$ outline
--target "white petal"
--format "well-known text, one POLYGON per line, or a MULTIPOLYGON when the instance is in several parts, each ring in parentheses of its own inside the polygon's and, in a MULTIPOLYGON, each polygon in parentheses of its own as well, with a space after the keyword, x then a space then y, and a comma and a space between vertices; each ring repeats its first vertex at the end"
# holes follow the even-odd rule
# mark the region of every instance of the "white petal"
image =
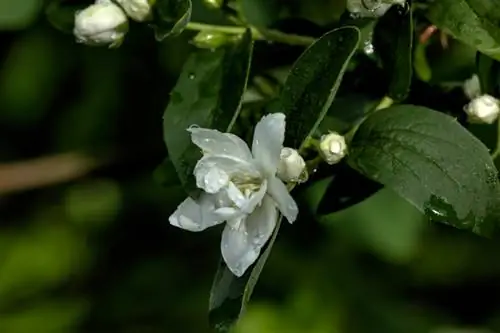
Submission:
POLYGON ((242 182, 246 182, 250 179, 254 178, 257 179, 261 178, 261 174, 253 164, 249 162, 233 156, 223 155, 207 155, 199 160, 195 166, 194 173, 198 187, 208 192, 216 188, 221 184, 226 181, 226 177, 218 179, 208 176, 210 173, 215 174, 213 170, 215 167, 217 169, 216 173, 222 174, 223 171, 227 175, 228 179, 239 180, 242 182))
POLYGON ((246 203, 247 199, 244 195, 236 186, 233 182, 230 182, 227 188, 227 194, 230 200, 239 208, 243 207, 246 203))
POLYGON ((278 216, 277 208, 273 199, 266 195, 263 200, 261 206, 256 208, 254 212, 247 218, 246 223, 249 241, 254 247, 259 252, 269 239, 276 225, 278 216))
POLYGON ((248 198, 244 203, 242 206, 239 206, 242 211, 248 214, 250 214, 255 210, 256 206, 260 205, 267 191, 267 182, 268 181, 264 180, 261 185, 260 189, 256 192, 252 192, 248 198))
POLYGON ((252 151, 254 158, 268 175, 275 175, 280 159, 280 155, 284 140, 285 126, 285 115, 281 113, 274 113, 263 117, 256 126, 254 133, 252 148, 252 151))
POLYGON ((251 161, 252 155, 248 146, 244 141, 237 136, 230 133, 223 133, 216 130, 192 127, 187 130, 191 133, 192 142, 195 144, 207 154, 216 155, 231 155, 247 161, 251 161))
POLYGON ((227 223, 222 235, 221 246, 221 252, 227 266, 235 276, 239 277, 242 276, 248 268, 258 257, 259 253, 255 248, 251 242, 249 242, 247 233, 244 227, 246 223, 241 223, 239 228, 234 228, 229 224, 227 223))
POLYGON ((282 181, 275 177, 268 179, 268 189, 267 193, 273 198, 277 205, 280 211, 287 219, 291 224, 296 220, 298 213, 298 208, 296 203, 286 187, 282 181))
POLYGON ((214 213, 219 216, 223 219, 226 220, 233 219, 240 216, 241 214, 240 210, 235 208, 229 207, 222 207, 215 210, 214 213))
POLYGON ((228 185, 229 181, 229 175, 224 171, 219 168, 215 165, 212 167, 207 169, 206 174, 205 172, 196 174, 196 182, 198 187, 202 189, 206 192, 212 194, 219 192, 222 188, 228 185))
POLYGON ((213 197, 207 194, 202 194, 197 202, 189 197, 180 204, 177 209, 169 218, 169 222, 174 226, 191 231, 201 231, 207 228, 219 224, 225 220, 213 212, 215 207, 213 197))

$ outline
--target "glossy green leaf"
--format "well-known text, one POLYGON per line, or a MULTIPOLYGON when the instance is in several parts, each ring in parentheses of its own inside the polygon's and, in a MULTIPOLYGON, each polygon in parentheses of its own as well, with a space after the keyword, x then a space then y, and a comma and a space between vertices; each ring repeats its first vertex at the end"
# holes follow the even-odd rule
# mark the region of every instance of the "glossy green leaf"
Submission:
POLYGON ((390 79, 390 82, 387 95, 396 101, 401 101, 405 99, 409 91, 412 79, 412 62, 413 26, 412 11, 409 5, 404 9, 399 6, 393 6, 378 22, 374 31, 373 43, 376 51, 382 61, 383 67, 390 79))
POLYGON ((428 9, 428 17, 432 23, 441 29, 467 44, 474 47, 479 51, 490 56, 495 59, 500 60, 500 13, 497 8, 500 8, 500 0, 439 0, 431 3, 428 9))
POLYGON ((461 229, 467 229, 484 236, 491 236, 495 231, 495 219, 490 214, 498 202, 499 186, 496 168, 489 154, 488 149, 453 118, 428 108, 410 105, 401 105, 378 111, 363 122, 355 134, 350 145, 348 163, 364 175, 387 186, 425 213, 433 220, 451 225, 461 229))
POLYGON ((383 187, 380 183, 374 181, 360 174, 344 163, 340 163, 329 168, 330 169, 331 179, 323 196, 317 207, 317 214, 324 215, 333 213, 342 210, 359 203, 376 193, 383 187))
POLYGON ((174 36, 180 34, 184 29, 191 19, 192 5, 191 0, 157 0, 154 7, 153 14, 153 21, 151 24, 155 31, 155 36, 158 41, 161 41, 170 36, 174 36))
POLYGON ((500 62, 497 61, 483 54, 478 52, 476 58, 477 74, 479 78, 480 83, 481 93, 493 95, 497 95, 499 93, 500 79, 500 62))
POLYGON ((214 51, 206 50, 198 50, 191 55, 186 62, 176 85, 171 93, 170 100, 164 114, 164 138, 170 158, 185 189, 191 196, 196 196, 194 180, 192 174, 195 165, 201 154, 198 148, 191 142, 189 134, 186 129, 193 125, 215 129, 225 132, 229 130, 234 122, 240 110, 242 96, 247 83, 253 43, 250 31, 247 31, 238 43, 225 46, 214 51))
POLYGON ((358 28, 348 26, 333 30, 322 36, 303 53, 293 66, 287 78, 280 97, 281 111, 287 115, 287 129, 285 135, 285 145, 296 148, 300 147, 305 139, 314 133, 325 116, 332 103, 348 64, 358 45, 360 37, 360 32, 358 28))

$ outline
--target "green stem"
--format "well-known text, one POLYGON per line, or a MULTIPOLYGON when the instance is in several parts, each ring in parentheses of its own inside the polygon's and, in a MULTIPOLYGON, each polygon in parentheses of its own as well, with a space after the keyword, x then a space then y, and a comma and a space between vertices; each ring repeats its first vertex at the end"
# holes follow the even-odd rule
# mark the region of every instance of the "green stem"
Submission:
POLYGON ((364 115, 363 119, 359 121, 356 125, 351 128, 348 133, 345 134, 345 137, 348 142, 350 142, 354 134, 365 119, 372 114, 382 109, 388 108, 389 107, 394 103, 393 99, 387 96, 385 96, 374 109, 371 110, 364 115))
POLYGON ((500 119, 498 120, 497 121, 497 140, 496 147, 494 151, 491 155, 492 159, 495 160, 500 154, 500 119))
MULTIPOLYGON (((291 34, 287 34, 276 30, 259 30, 254 27, 250 27, 254 39, 259 40, 266 40, 288 44, 295 45, 308 46, 314 42, 315 38, 307 36, 303 36, 291 34)), ((243 34, 247 28, 242 26, 228 26, 216 25, 194 22, 189 22, 186 27, 187 30, 215 32, 230 34, 243 34)))

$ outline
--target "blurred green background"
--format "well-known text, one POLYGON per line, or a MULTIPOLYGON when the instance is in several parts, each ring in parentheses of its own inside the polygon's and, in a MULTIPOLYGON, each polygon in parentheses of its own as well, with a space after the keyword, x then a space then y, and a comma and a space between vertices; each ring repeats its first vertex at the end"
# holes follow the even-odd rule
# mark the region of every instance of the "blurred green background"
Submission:
MULTIPOLYGON (((220 228, 196 234, 170 227, 168 217, 185 196, 173 172, 153 173, 166 156, 162 135, 162 116, 172 88, 191 46, 189 33, 156 44, 150 29, 134 24, 122 47, 116 50, 88 47, 76 44, 71 34, 63 34, 48 23, 43 9, 46 4, 41 0, 1 0, 0 5, 0 137, 0 333, 21 333, 117 332, 122 333, 208 333, 207 316, 208 296, 219 253, 220 228)), ((301 218, 292 226, 284 225, 259 282, 247 313, 236 332, 240 333, 309 332, 313 333, 376 332, 386 333, 427 332, 438 333, 481 332, 480 327, 500 332, 500 265, 498 244, 444 226, 432 225, 410 205, 385 188, 364 202, 333 215, 317 219, 312 214, 326 185, 321 182, 296 193, 301 206, 301 218)), ((330 21, 340 1, 293 1, 294 16, 310 18, 320 24, 330 21)), ((436 68, 443 68, 443 59, 456 60, 460 81, 473 71, 474 52, 469 49, 458 51, 453 47, 433 58, 436 68)), ((220 21, 216 13, 206 10, 195 0, 193 20, 220 21)))

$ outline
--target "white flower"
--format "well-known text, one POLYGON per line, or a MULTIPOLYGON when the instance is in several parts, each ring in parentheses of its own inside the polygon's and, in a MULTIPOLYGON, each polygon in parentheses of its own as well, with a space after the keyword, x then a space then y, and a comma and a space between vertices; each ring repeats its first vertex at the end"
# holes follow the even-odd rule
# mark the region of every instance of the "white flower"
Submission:
POLYGON ((347 0, 347 5, 346 3, 347 10, 358 17, 380 17, 384 15, 388 11, 392 5, 404 5, 407 0, 347 0))
POLYGON ((235 135, 204 128, 190 128, 191 139, 203 152, 203 157, 197 162, 194 173, 198 187, 204 191, 196 201, 188 197, 168 219, 172 225, 191 231, 200 231, 223 222, 227 221, 222 235, 221 246, 222 255, 229 269, 237 276, 241 276, 258 257, 261 250, 273 232, 278 218, 277 207, 290 223, 294 222, 298 213, 298 208, 285 185, 276 175, 280 160, 280 155, 284 139, 285 123, 285 114, 275 113, 263 117, 255 128, 253 142, 251 151, 245 142, 235 135))
POLYGON ((280 158, 280 162, 277 174, 280 179, 287 182, 298 182, 300 179, 305 169, 306 165, 305 161, 295 149, 290 148, 286 147, 281 150, 280 158))
POLYGON ((464 93, 471 100, 479 96, 480 96, 481 92, 479 76, 477 74, 473 74, 472 77, 464 81, 463 87, 464 93))
POLYGON ((76 13, 75 18, 75 24, 73 32, 78 42, 93 45, 101 45, 110 44, 110 47, 118 46, 121 42, 128 29, 128 23, 126 15, 120 7, 108 0, 98 0, 95 4, 91 5, 83 10, 76 13))
POLYGON ((347 146, 344 137, 338 133, 332 132, 332 133, 322 136, 319 146, 319 151, 321 155, 328 164, 333 164, 337 163, 344 158, 347 153, 347 146))
POLYGON ((154 4, 154 0, 115 0, 118 4, 122 6, 123 9, 129 17, 138 22, 144 21, 151 17, 152 4, 154 4))
POLYGON ((497 118, 500 111, 500 105, 499 100, 489 95, 485 94, 475 98, 468 104, 464 107, 464 111, 468 114, 468 120, 472 123, 483 123, 492 124, 497 118))

